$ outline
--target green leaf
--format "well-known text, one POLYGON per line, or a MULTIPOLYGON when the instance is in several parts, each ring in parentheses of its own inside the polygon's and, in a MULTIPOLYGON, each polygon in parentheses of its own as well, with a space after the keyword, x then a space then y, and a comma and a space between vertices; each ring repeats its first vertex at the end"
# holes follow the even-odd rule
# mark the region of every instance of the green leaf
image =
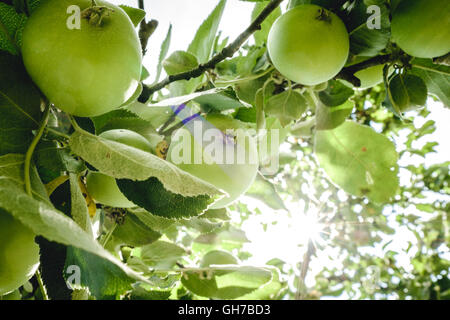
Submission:
POLYGON ((353 89, 347 86, 340 81, 334 80, 328 81, 328 86, 326 90, 319 92, 319 98, 323 104, 330 107, 334 107, 339 106, 345 103, 354 93, 353 89))
POLYGON ((145 210, 141 208, 136 208, 138 209, 130 209, 129 211, 131 212, 143 223, 148 227, 158 232, 163 233, 164 231, 175 223, 175 222, 176 221, 165 218, 154 215, 145 210))
POLYGON ((137 181, 145 181, 152 177, 157 178, 162 184, 167 191, 188 197, 193 197, 201 195, 214 196, 221 194, 216 188, 182 171, 170 163, 154 155, 123 144, 101 138, 85 132, 75 132, 71 137, 69 144, 73 152, 88 162, 100 171, 105 174, 118 179, 125 179, 137 181))
POLYGON ((211 56, 214 45, 215 39, 225 6, 226 2, 225 0, 221 0, 219 3, 206 20, 202 24, 198 30, 196 34, 187 51, 193 55, 197 57, 199 63, 204 63, 208 61, 211 56))
POLYGON ((352 111, 355 106, 354 102, 350 100, 339 106, 333 107, 328 107, 321 103, 317 106, 316 113, 316 130, 329 130, 334 129, 343 124, 350 115, 352 111))
POLYGON ((198 66, 198 62, 196 57, 189 52, 181 51, 176 51, 171 54, 168 58, 164 60, 162 64, 165 70, 168 75, 172 75, 185 72, 190 71, 194 69, 198 66))
POLYGON ((146 120, 146 119, 150 117, 146 115, 146 108, 159 108, 175 106, 183 104, 200 97, 203 96, 214 94, 221 92, 225 89, 221 88, 216 88, 208 90, 199 92, 197 92, 181 96, 165 99, 155 103, 141 104, 143 103, 136 102, 129 106, 129 110, 137 114, 142 118, 146 120))
POLYGON ((267 114, 278 118, 283 128, 293 121, 299 119, 306 110, 307 106, 306 99, 299 93, 295 91, 291 90, 287 90, 280 94, 274 96, 269 99, 265 107, 265 111, 267 114))
POLYGON ((387 47, 390 39, 390 12, 386 5, 384 0, 366 0, 362 1, 356 1, 345 22, 349 31, 350 39, 350 52, 356 55, 367 56, 375 56, 387 47), (369 18, 373 18, 374 13, 372 12, 368 13, 368 8, 373 5, 380 9, 380 15, 378 16, 380 23, 380 28, 369 29, 368 26, 369 18))
POLYGON ((20 55, 21 37, 23 29, 27 20, 26 14, 21 13, 17 13, 14 7, 8 5, 0 2, 0 49, 8 52, 14 55, 20 55))
MULTIPOLYGON (((218 271, 214 273, 207 271, 201 271, 197 272, 189 272, 184 275, 182 279, 182 284, 192 292, 198 295, 208 297, 214 297, 218 290, 218 288, 215 276, 225 274, 228 272, 222 272, 218 271)), ((228 252, 219 250, 214 250, 205 254, 200 264, 201 269, 208 268, 212 265, 237 265, 238 261, 233 255, 228 252)))
POLYGON ((55 179, 63 174, 63 172, 68 172, 78 174, 86 170, 85 164, 80 160, 75 158, 68 147, 60 147, 57 142, 54 141, 42 140, 38 145, 35 151, 34 156, 35 163, 44 183, 47 183, 55 179))
POLYGON ((97 135, 98 135, 106 131, 117 129, 127 129, 139 133, 151 142, 152 139, 156 133, 156 131, 151 124, 147 121, 140 118, 136 115, 129 111, 123 109, 119 110, 116 110, 98 117, 92 118, 93 123, 94 121, 95 131, 97 135))
POLYGON ((36 170, 33 170, 31 177, 33 193, 33 197, 28 196, 24 191, 23 173, 24 157, 21 155, 8 155, 0 157, 0 207, 12 215, 33 231, 36 235, 40 235, 49 240, 68 246, 72 246, 95 255, 112 263, 122 270, 127 276, 140 281, 149 282, 127 267, 114 257, 95 241, 92 236, 81 229, 76 223, 61 212, 58 211, 52 206, 47 197, 45 188, 38 176, 36 170))
POLYGON ((244 108, 246 107, 237 97, 233 89, 229 88, 221 93, 216 93, 208 95, 204 95, 197 98, 194 101, 200 104, 201 108, 206 112, 215 111, 222 111, 240 108, 244 108))
POLYGON ((206 219, 203 214, 202 216, 194 218, 188 219, 190 220, 185 219, 177 221, 177 224, 188 228, 191 229, 195 230, 201 234, 205 234, 210 233, 221 227, 222 227, 223 223, 216 223, 212 222, 207 219, 206 219))
POLYGON ((227 212, 227 209, 225 208, 221 208, 223 209, 210 209, 207 211, 202 215, 199 218, 211 219, 216 220, 228 221, 231 219, 227 212))
POLYGON ((401 113, 402 112, 415 109, 423 106, 426 104, 427 96, 427 87, 424 81, 419 77, 414 75, 406 74, 400 74, 393 77, 389 84, 389 89, 391 96, 391 101, 395 107, 397 112, 401 113))
POLYGON ((140 81, 143 81, 149 78, 150 74, 150 73, 146 67, 144 66, 142 66, 141 76, 140 81))
POLYGON ((190 271, 185 273, 182 279, 183 285, 192 292, 200 296, 219 299, 236 299, 252 292, 260 288, 271 281, 272 277, 272 273, 267 269, 250 266, 242 266, 231 264, 222 264, 218 260, 216 265, 208 266, 207 271, 192 272, 190 271))
MULTIPOLYGON (((254 80, 244 81, 240 81, 236 84, 234 86, 235 91, 239 99, 251 105, 255 105, 255 99, 257 91, 263 87, 267 79, 266 77, 262 77, 254 80)), ((273 84, 266 87, 266 92, 270 92, 274 89, 273 84)))
POLYGON ((194 240, 193 247, 194 251, 202 251, 202 252, 211 250, 213 248, 220 247, 225 249, 230 250, 237 248, 241 248, 244 243, 250 243, 244 231, 235 228, 231 226, 226 226, 220 230, 215 231, 211 233, 205 234, 199 236, 194 240))
POLYGON ((383 135, 376 133, 372 128, 355 123, 351 121, 347 121, 336 129, 325 131, 317 131, 315 139, 315 154, 321 166, 325 171, 333 182, 350 194, 357 196, 366 196, 371 200, 375 202, 382 203, 388 202, 396 193, 399 185, 398 175, 398 155, 392 142, 383 135))
POLYGON ((137 116, 141 119, 147 121, 153 128, 157 128, 163 125, 172 116, 173 112, 170 106, 162 107, 149 107, 145 104, 140 102, 135 102, 124 109, 132 113, 137 116))
POLYGON ((441 100, 444 105, 450 108, 450 68, 449 66, 433 64, 432 60, 428 59, 424 59, 414 58, 412 62, 411 61, 412 67, 410 73, 420 77, 424 80, 427 86, 429 93, 435 96, 441 100))
POLYGON ((213 250, 204 255, 200 264, 200 267, 205 268, 205 267, 209 267, 212 265, 234 265, 238 264, 238 260, 230 253, 226 251, 218 250, 213 250))
POLYGON ((276 190, 274 184, 264 178, 262 175, 258 174, 253 184, 246 193, 246 195, 252 197, 261 201, 273 209, 276 210, 282 209, 287 210, 285 205, 283 201, 276 190))
POLYGON ((71 205, 71 215, 75 222, 87 233, 93 236, 93 232, 90 217, 87 206, 86 201, 80 188, 78 175, 71 173, 70 176, 71 205))
POLYGON ((144 301, 151 300, 168 300, 171 294, 171 290, 164 291, 153 288, 146 290, 144 286, 140 285, 136 287, 135 287, 132 292, 130 298, 130 300, 146 300, 144 301))
POLYGON ((130 212, 127 213, 124 223, 116 227, 113 233, 114 237, 124 242, 124 244, 134 247, 138 247, 146 245, 158 240, 162 235, 155 231, 150 228, 140 220, 137 216, 130 212))
POLYGON ((67 271, 69 266, 74 266, 79 267, 81 283, 73 285, 73 289, 78 289, 89 288, 90 294, 96 298, 102 300, 119 298, 119 296, 132 289, 131 284, 135 282, 120 268, 116 265, 105 259, 86 251, 72 247, 68 247, 67 251, 66 266, 65 268, 67 271))
POLYGON ((183 286, 193 293, 199 296, 208 297, 214 297, 218 290, 217 282, 210 271, 209 275, 202 272, 197 273, 193 272, 189 272, 184 274, 181 280, 183 286))
POLYGON ((120 8, 124 10, 131 20, 135 27, 138 27, 141 22, 145 17, 146 13, 145 11, 138 8, 136 8, 124 5, 119 5, 120 8))
POLYGON ((138 255, 141 260, 148 266, 152 267, 156 269, 165 269, 172 268, 178 261, 182 259, 187 253, 185 249, 172 243, 164 241, 157 241, 153 243, 145 246, 138 250, 139 254, 138 255))
POLYGON ((33 137, 32 130, 36 129, 40 120, 41 115, 40 108, 40 95, 29 78, 20 60, 5 52, 0 52, 0 118, 0 155, 11 153, 25 153, 33 137))
POLYGON ((276 269, 272 267, 272 279, 269 283, 246 295, 240 297, 239 299, 246 300, 278 300, 282 297, 278 296, 285 286, 285 284, 281 282, 280 276, 280 272, 276 269))
POLYGON ((131 201, 140 207, 145 209, 153 214, 167 218, 176 219, 187 217, 191 217, 199 215, 205 211, 214 201, 209 195, 185 196, 171 192, 166 190, 161 182, 156 178, 150 178, 145 181, 135 181, 124 179, 117 180, 117 183, 122 193, 131 201))
POLYGON ((170 45, 171 41, 172 29, 172 24, 170 24, 167 34, 161 46, 161 48, 158 60, 157 70, 155 79, 155 83, 159 81, 161 74, 163 66, 163 64, 162 66, 164 60, 167 55, 170 45))
MULTIPOLYGON (((275 21, 281 14, 281 9, 282 8, 278 7, 268 16, 262 24, 260 30, 254 33, 255 43, 258 46, 262 46, 266 43, 267 39, 270 29, 275 21)), ((255 20, 258 15, 262 12, 264 8, 268 5, 269 1, 261 1, 256 3, 254 9, 252 13, 252 21, 255 20)))

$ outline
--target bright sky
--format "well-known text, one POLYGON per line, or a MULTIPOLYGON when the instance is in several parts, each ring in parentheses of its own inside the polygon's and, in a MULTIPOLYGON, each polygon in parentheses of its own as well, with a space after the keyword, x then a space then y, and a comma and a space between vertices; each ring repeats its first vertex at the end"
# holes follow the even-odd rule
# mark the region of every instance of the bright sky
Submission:
MULTIPOLYGON (((251 261, 256 264, 263 264, 272 258, 277 257, 282 259, 293 265, 301 261, 305 247, 299 247, 299 243, 303 244, 307 242, 311 229, 318 226, 302 216, 298 218, 290 216, 286 213, 275 212, 258 202, 245 197, 244 201, 252 208, 258 207, 264 214, 253 217, 243 225, 249 239, 253 242, 245 248, 254 255, 251 261), (269 225, 267 230, 263 230, 261 223, 277 220, 277 225, 269 225)), ((149 54, 145 59, 144 64, 151 74, 155 73, 160 47, 165 37, 170 24, 173 25, 171 46, 168 54, 176 50, 186 50, 199 26, 219 2, 218 0, 146 0, 145 5, 150 18, 158 20, 159 26, 156 32, 151 38, 149 44, 149 54)), ((450 109, 446 108, 430 99, 427 106, 432 112, 430 118, 436 122, 437 132, 417 142, 417 146, 423 145, 428 141, 438 141, 440 145, 436 149, 436 153, 429 156, 425 161, 427 165, 444 162, 450 160, 450 127, 447 123, 450 119, 450 109)), ((221 24, 219 29, 223 31, 223 36, 229 36, 232 41, 248 26, 254 3, 235 0, 228 0, 221 24)), ((312 282, 314 273, 324 265, 330 265, 331 261, 327 256, 335 256, 337 251, 330 248, 311 264, 313 271, 308 277, 308 282, 312 282)), ((406 246, 408 241, 415 241, 411 233, 404 228, 397 230, 396 238, 392 245, 399 249, 406 246)), ((116 4, 137 5, 137 0, 109 0, 116 4)), ((412 113, 407 116, 415 122, 418 127, 426 121, 412 113)), ((298 203, 292 204, 287 203, 288 207, 292 206, 292 212, 302 211, 302 205, 298 203)), ((412 163, 418 164, 424 162, 423 158, 413 158, 412 163)), ((408 183, 408 176, 401 177, 403 183, 408 183)), ((382 254, 376 247, 371 252, 375 254, 382 254)), ((404 256, 401 262, 408 263, 410 258, 404 256)))

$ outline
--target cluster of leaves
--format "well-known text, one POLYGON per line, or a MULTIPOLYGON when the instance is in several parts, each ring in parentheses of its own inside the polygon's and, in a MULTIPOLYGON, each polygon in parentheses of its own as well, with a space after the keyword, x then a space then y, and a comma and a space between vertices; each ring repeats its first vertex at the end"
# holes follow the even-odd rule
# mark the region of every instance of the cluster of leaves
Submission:
MULTIPOLYGON (((409 171, 415 183, 399 186, 399 159, 413 153, 423 157, 432 152, 434 145, 429 144, 419 151, 411 143, 434 130, 433 122, 416 129, 403 115, 404 110, 416 105, 423 106, 428 95, 432 95, 448 106, 450 95, 449 81, 450 67, 406 55, 390 41, 389 12, 393 1, 377 0, 354 1, 294 0, 288 6, 314 2, 333 11, 346 23, 351 38, 351 54, 348 64, 337 78, 314 88, 288 82, 272 66, 265 46, 270 26, 283 11, 277 7, 235 57, 220 62, 199 77, 174 82, 145 101, 137 98, 121 109, 98 117, 74 119, 53 108, 44 134, 34 153, 30 178, 33 194, 26 193, 27 173, 22 169, 30 159, 25 156, 42 119, 40 93, 26 74, 20 58, 20 35, 27 18, 40 1, 0 1, 0 8, 0 206, 35 232, 41 249, 41 271, 50 298, 143 299, 278 299, 297 296, 298 269, 275 258, 263 266, 249 266, 244 263, 252 255, 242 249, 248 239, 237 223, 230 220, 229 212, 238 212, 242 222, 255 213, 239 203, 227 209, 207 210, 221 193, 216 188, 182 171, 158 157, 97 137, 104 131, 117 128, 133 130, 149 138, 171 139, 160 133, 179 127, 180 120, 173 116, 172 106, 186 104, 192 112, 226 114, 254 129, 279 129, 290 150, 280 156, 281 168, 268 180, 259 176, 247 194, 266 203, 272 210, 286 210, 284 199, 309 202, 328 191, 331 195, 321 211, 330 231, 326 242, 342 254, 344 268, 323 270, 317 274, 314 289, 304 289, 307 298, 344 294, 362 298, 392 297, 394 291, 398 297, 443 298, 449 297, 448 263, 440 258, 440 253, 449 241, 447 205, 444 201, 427 201, 425 192, 449 194, 448 163, 427 168, 411 166, 400 168, 409 171), (87 167, 116 178, 121 192, 140 207, 128 210, 93 205, 83 184, 87 167), (398 225, 405 226, 417 236, 418 248, 411 258, 412 270, 406 270, 396 262, 396 252, 388 250, 389 242, 383 245, 384 257, 366 254, 360 247, 375 247, 395 231, 388 225, 392 218, 398 225), (342 79, 353 79, 354 68, 378 63, 386 64, 383 85, 362 91, 342 79), (381 30, 369 30, 366 25, 368 7, 373 4, 382 7, 381 30), (376 293, 365 282, 364 266, 377 266, 380 270, 376 293), (401 129, 409 132, 406 148, 400 155, 392 140, 401 129), (433 216, 422 223, 421 217, 408 213, 410 205, 433 216), (71 265, 81 270, 80 283, 71 282, 71 265), (341 189, 350 195, 344 200, 338 196, 341 189), (66 289, 65 280, 72 284, 72 290, 66 289), (397 71, 389 75, 391 66, 397 71), (303 194, 305 186, 311 193, 303 194), (416 203, 411 200, 426 198, 416 203)), ((169 76, 191 71, 206 63, 228 45, 228 40, 221 37, 218 27, 227 1, 221 0, 199 29, 188 49, 169 54, 171 27, 161 47, 155 84, 164 70, 169 76)), ((269 1, 256 1, 252 20, 268 5, 269 1)), ((138 11, 126 8, 136 26, 143 17, 138 11)), ((278 151, 261 157, 261 167, 273 156, 278 156, 278 151)), ((150 74, 144 69, 142 81, 150 74)), ((316 248, 317 257, 323 248, 316 248)))

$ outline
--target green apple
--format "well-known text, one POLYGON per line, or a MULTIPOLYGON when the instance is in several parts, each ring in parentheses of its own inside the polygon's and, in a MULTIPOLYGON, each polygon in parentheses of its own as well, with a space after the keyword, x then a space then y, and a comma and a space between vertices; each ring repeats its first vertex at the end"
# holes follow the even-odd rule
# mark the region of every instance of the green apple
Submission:
POLYGON ((133 96, 140 82, 142 56, 139 38, 133 24, 125 12, 120 8, 102 0, 97 0, 98 7, 102 7, 105 15, 101 24, 92 23, 83 15, 92 5, 91 0, 48 0, 42 2, 26 23, 22 39, 22 55, 25 66, 32 79, 52 103, 65 112, 82 117, 98 116, 118 108, 133 96), (79 30, 74 22, 78 17, 80 21, 79 30), (76 16, 76 9, 81 9, 81 15, 76 16))
POLYGON ((393 13, 391 27, 393 41, 403 50, 408 54, 415 57, 424 58, 432 58, 442 56, 450 52, 450 1, 444 0, 408 0, 400 2, 393 13))
POLYGON ((226 207, 246 192, 256 177, 258 165, 257 145, 254 138, 249 135, 247 131, 242 128, 240 121, 221 115, 213 115, 203 119, 197 119, 189 123, 190 127, 178 130, 172 138, 172 142, 168 151, 167 160, 173 163, 183 170, 213 185, 219 189, 224 191, 229 195, 212 204, 211 208, 216 209, 226 207), (240 129, 235 137, 229 130, 235 130, 240 129), (196 133, 195 128, 201 128, 200 137, 196 133))
POLYGON ((35 235, 31 230, 15 219, 8 213, 0 209, 0 296, 10 293, 22 286, 35 274, 40 262, 39 251, 39 246, 34 242, 35 235))
POLYGON ((343 22, 333 13, 317 5, 305 4, 296 7, 288 11, 276 20, 270 31, 268 39, 268 47, 270 56, 274 65, 282 75, 291 80, 304 85, 317 85, 334 78, 344 66, 349 56, 349 35, 343 22))

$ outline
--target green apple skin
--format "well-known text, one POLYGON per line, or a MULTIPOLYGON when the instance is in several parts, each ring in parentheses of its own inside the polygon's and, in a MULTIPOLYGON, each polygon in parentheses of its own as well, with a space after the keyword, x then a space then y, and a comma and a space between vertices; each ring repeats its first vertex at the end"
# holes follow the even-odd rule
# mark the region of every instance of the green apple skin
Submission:
POLYGON ((40 5, 28 20, 23 32, 22 45, 22 54, 25 67, 33 80, 50 101, 60 109, 75 116, 86 117, 98 116, 118 108, 130 98, 136 90, 140 81, 142 57, 141 48, 138 36, 133 24, 125 12, 120 8, 102 0, 97 0, 97 4, 113 10, 108 17, 104 18, 102 26, 90 24, 87 19, 81 17, 81 29, 70 29, 68 25, 71 15, 67 13, 69 7, 74 5, 79 7, 82 11, 91 6, 91 0, 46 0, 40 5))
POLYGON ((393 13, 391 26, 392 34, 392 39, 403 51, 412 56, 420 58, 432 58, 442 56, 450 52, 450 20, 449 16, 450 10, 450 1, 444 0, 409 0, 400 2, 393 13))
POLYGON ((10 215, 4 211, 0 209, 0 296, 10 293, 22 286, 34 275, 40 264, 39 247, 34 241, 35 235, 32 231, 10 215))
POLYGON ((19 290, 18 289, 10 293, 3 296, 0 296, 0 302, 1 300, 8 301, 17 301, 22 299, 22 296, 19 290))
POLYGON ((99 137, 109 140, 124 144, 147 152, 152 152, 152 146, 150 142, 146 138, 139 134, 133 131, 125 129, 116 129, 112 130, 106 131, 99 135, 99 137))
POLYGON ((116 208, 129 208, 136 207, 136 205, 127 199, 122 193, 119 188, 115 179, 102 173, 96 172, 89 172, 86 179, 87 189, 89 194, 95 201, 104 205, 116 208))
POLYGON ((268 50, 273 63, 280 73, 287 78, 300 84, 312 86, 328 81, 338 74, 345 64, 349 55, 349 35, 345 26, 338 16, 316 5, 304 4, 293 8, 277 19, 271 28, 268 39, 268 50), (328 18, 320 19, 321 12, 325 12, 328 18))
MULTIPOLYGON (((246 134, 245 152, 247 159, 242 165, 236 161, 232 163, 219 164, 211 162, 211 156, 206 152, 202 152, 201 164, 194 164, 194 153, 198 150, 202 151, 202 147, 189 132, 183 129, 177 131, 172 138, 172 142, 169 148, 167 156, 167 160, 173 163, 182 170, 200 179, 213 185, 217 188, 226 192, 228 195, 214 203, 210 208, 213 209, 220 209, 228 206, 245 193, 254 181, 259 166, 258 159, 257 145, 254 139, 246 134), (182 148, 190 148, 191 158, 189 163, 178 163, 174 160, 182 148), (187 144, 184 138, 187 134, 191 136, 187 144), (256 161, 250 161, 249 159, 256 159, 256 161)), ((230 126, 226 129, 239 129, 235 124, 236 120, 229 119, 228 121, 220 117, 211 116, 207 121, 222 132, 226 131, 223 124, 230 126)), ((225 155, 232 150, 237 154, 238 144, 231 138, 216 143, 223 145, 225 155)), ((203 148, 212 142, 203 141, 203 148)))
MULTIPOLYGON (((107 206, 122 208, 131 208, 137 206, 130 201, 123 195, 118 186, 115 178, 111 177, 99 172, 89 172, 86 179, 87 189, 90 196, 97 202, 107 206)), ((126 129, 116 129, 102 132, 99 137, 139 149, 146 152, 151 152, 152 148, 151 144, 144 137, 137 133, 126 129)))

